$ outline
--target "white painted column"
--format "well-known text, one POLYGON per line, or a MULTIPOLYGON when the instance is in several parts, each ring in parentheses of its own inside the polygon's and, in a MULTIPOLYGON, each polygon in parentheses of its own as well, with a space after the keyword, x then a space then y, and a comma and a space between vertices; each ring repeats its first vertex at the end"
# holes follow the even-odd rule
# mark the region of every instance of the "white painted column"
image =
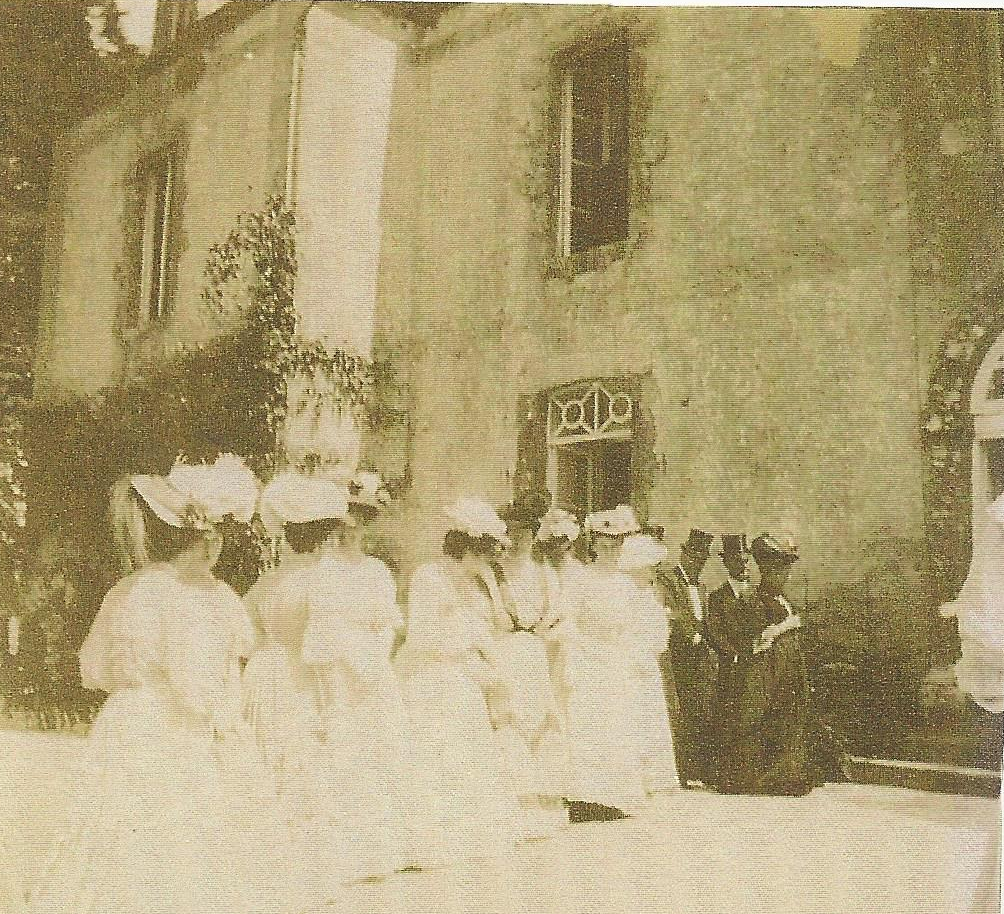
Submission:
MULTIPOLYGON (((296 93, 296 137, 290 148, 294 157, 293 201, 297 222, 298 273, 296 298, 303 336, 369 358, 372 353, 381 247, 381 203, 398 49, 396 42, 375 33, 318 4, 306 16, 299 89, 296 93)), ((297 395, 314 381, 291 384, 290 415, 285 434, 286 450, 294 456, 314 451, 353 467, 359 458, 360 436, 351 418, 329 411, 319 416, 312 411, 297 416, 297 395)))

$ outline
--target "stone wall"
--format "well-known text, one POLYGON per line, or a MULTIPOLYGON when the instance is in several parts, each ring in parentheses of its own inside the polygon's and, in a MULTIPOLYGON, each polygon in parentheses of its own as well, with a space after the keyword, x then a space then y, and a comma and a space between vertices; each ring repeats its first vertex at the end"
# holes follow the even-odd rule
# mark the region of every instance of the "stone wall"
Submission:
POLYGON ((904 169, 898 110, 881 104, 869 83, 872 18, 862 21, 853 54, 826 44, 810 10, 627 10, 532 7, 495 13, 476 6, 452 11, 427 38, 420 64, 426 97, 416 145, 424 148, 420 237, 412 289, 412 346, 401 361, 412 361, 414 558, 434 552, 441 505, 464 490, 508 498, 514 471, 519 397, 565 381, 612 374, 649 372, 645 406, 653 413, 659 469, 647 498, 652 516, 678 539, 692 523, 716 530, 786 527, 802 540, 809 593, 825 582, 858 576, 877 539, 920 538, 922 521, 917 420, 925 358, 939 329, 918 324, 910 263, 910 193, 904 169), (545 198, 551 56, 576 40, 617 27, 628 28, 637 45, 633 241, 626 256, 597 271, 569 277, 550 275, 545 198))
POLYGON ((209 246, 224 239, 239 212, 261 209, 269 194, 282 191, 285 183, 290 74, 297 21, 307 4, 290 2, 271 6, 203 48, 186 48, 172 59, 151 65, 137 89, 119 104, 83 122, 61 147, 52 208, 52 227, 37 356, 38 392, 44 397, 59 389, 88 393, 117 380, 132 365, 163 357, 181 342, 193 342, 216 332, 199 301, 209 246), (138 231, 128 207, 130 184, 138 161, 170 138, 177 138, 186 151, 180 172, 173 316, 135 332, 123 328, 123 318, 134 295, 128 256, 130 234, 138 231))

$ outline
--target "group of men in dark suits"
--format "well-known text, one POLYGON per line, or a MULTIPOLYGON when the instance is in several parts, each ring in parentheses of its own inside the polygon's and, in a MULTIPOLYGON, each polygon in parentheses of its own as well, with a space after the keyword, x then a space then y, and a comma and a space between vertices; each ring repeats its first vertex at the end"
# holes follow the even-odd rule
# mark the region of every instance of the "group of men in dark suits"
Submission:
POLYGON ((658 569, 656 581, 670 620, 670 639, 661 664, 673 728, 680 779, 685 786, 712 788, 721 792, 804 795, 822 780, 811 756, 813 716, 811 712, 809 683, 801 643, 801 619, 783 592, 798 554, 796 544, 764 533, 748 545, 746 534, 723 534, 720 556, 729 577, 710 595, 700 578, 711 555, 714 536, 694 528, 681 547, 677 565, 658 569), (759 570, 759 581, 754 585, 749 574, 751 557, 759 570))

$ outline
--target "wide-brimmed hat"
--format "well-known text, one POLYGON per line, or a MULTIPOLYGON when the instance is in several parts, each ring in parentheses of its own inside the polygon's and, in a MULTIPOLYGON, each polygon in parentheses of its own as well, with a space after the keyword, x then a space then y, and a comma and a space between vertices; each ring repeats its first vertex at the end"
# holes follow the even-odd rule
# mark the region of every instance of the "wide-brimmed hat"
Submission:
POLYGON ((259 511, 265 526, 272 530, 279 529, 284 524, 294 524, 333 519, 351 522, 347 515, 349 495, 345 484, 329 478, 307 474, 294 470, 287 470, 276 475, 264 488, 259 504, 259 511))
POLYGON ((132 487, 158 518, 171 526, 206 530, 228 517, 247 523, 254 516, 259 494, 259 485, 255 476, 242 459, 232 454, 223 454, 213 464, 188 464, 179 458, 167 476, 139 475, 130 478, 132 487))
POLYGON ((506 526, 494 508, 485 500, 475 497, 464 497, 457 500, 445 513, 451 524, 449 529, 458 531, 476 539, 488 537, 505 546, 511 545, 506 526))
POLYGON ((696 528, 691 529, 687 539, 682 545, 683 550, 690 553, 697 554, 710 555, 712 543, 714 539, 713 535, 696 528))
POLYGON ((607 536, 625 536, 638 533, 641 528, 633 509, 627 505, 619 505, 615 508, 597 512, 587 515, 585 522, 586 529, 595 534, 607 536))
POLYGON ((198 529, 208 529, 212 526, 203 512, 193 505, 190 499, 169 483, 165 476, 143 474, 130 477, 129 482, 132 488, 157 518, 170 526, 178 528, 188 527, 198 529))
POLYGON ((349 506, 356 505, 379 511, 386 507, 390 504, 391 498, 378 473, 369 471, 357 472, 348 482, 347 487, 349 506))
POLYGON ((784 567, 793 564, 799 560, 798 548, 791 536, 775 536, 771 534, 765 533, 757 537, 751 545, 751 552, 755 561, 760 569, 784 567))
POLYGON ((721 536, 722 544, 721 556, 741 556, 750 554, 750 548, 748 543, 746 534, 724 534, 721 536))
POLYGON ((574 515, 564 510, 557 508, 551 508, 541 519, 535 538, 541 543, 556 540, 566 540, 570 543, 575 541, 579 537, 581 529, 574 515))
POLYGON ((628 571, 654 567, 666 560, 668 553, 667 547, 649 534, 637 534, 626 537, 618 561, 618 566, 621 570, 628 571))

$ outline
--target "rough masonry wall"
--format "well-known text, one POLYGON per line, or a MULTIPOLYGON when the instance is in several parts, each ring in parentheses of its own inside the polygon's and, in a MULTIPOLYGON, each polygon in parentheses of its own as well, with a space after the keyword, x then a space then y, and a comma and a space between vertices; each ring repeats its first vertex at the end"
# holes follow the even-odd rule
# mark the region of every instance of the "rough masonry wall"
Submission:
POLYGON ((183 93, 172 87, 172 72, 191 66, 191 59, 153 71, 124 102, 83 122, 62 148, 60 186, 53 196, 53 229, 37 357, 38 394, 56 390, 93 391, 119 379, 125 366, 160 358, 178 344, 202 339, 215 332, 201 305, 203 270, 211 244, 224 240, 239 213, 262 209, 268 196, 284 188, 290 71, 296 19, 304 3, 278 4, 246 22, 207 51, 196 88, 183 93), (145 326, 137 333, 121 332, 131 290, 128 250, 130 227, 126 202, 132 173, 141 156, 158 148, 168 137, 177 137, 187 150, 180 180, 174 313, 168 320, 145 326))
POLYGON ((492 15, 477 7, 447 14, 423 56, 426 87, 421 245, 413 293, 413 511, 418 522, 405 549, 415 559, 434 553, 441 507, 455 495, 473 491, 500 502, 509 496, 515 461, 518 398, 554 384, 606 374, 651 372, 645 403, 656 421, 656 455, 666 458, 647 495, 652 517, 676 540, 693 524, 717 531, 789 528, 802 542, 809 588, 859 574, 875 554, 875 541, 921 536, 921 492, 916 421, 920 387, 908 259, 908 194, 900 164, 896 114, 879 106, 867 82, 869 27, 861 35, 860 53, 839 65, 822 51, 810 12, 787 10, 608 10, 532 7, 492 15), (542 199, 551 54, 562 47, 623 21, 637 37, 641 78, 635 249, 609 267, 571 279, 546 277, 547 217, 542 199))

